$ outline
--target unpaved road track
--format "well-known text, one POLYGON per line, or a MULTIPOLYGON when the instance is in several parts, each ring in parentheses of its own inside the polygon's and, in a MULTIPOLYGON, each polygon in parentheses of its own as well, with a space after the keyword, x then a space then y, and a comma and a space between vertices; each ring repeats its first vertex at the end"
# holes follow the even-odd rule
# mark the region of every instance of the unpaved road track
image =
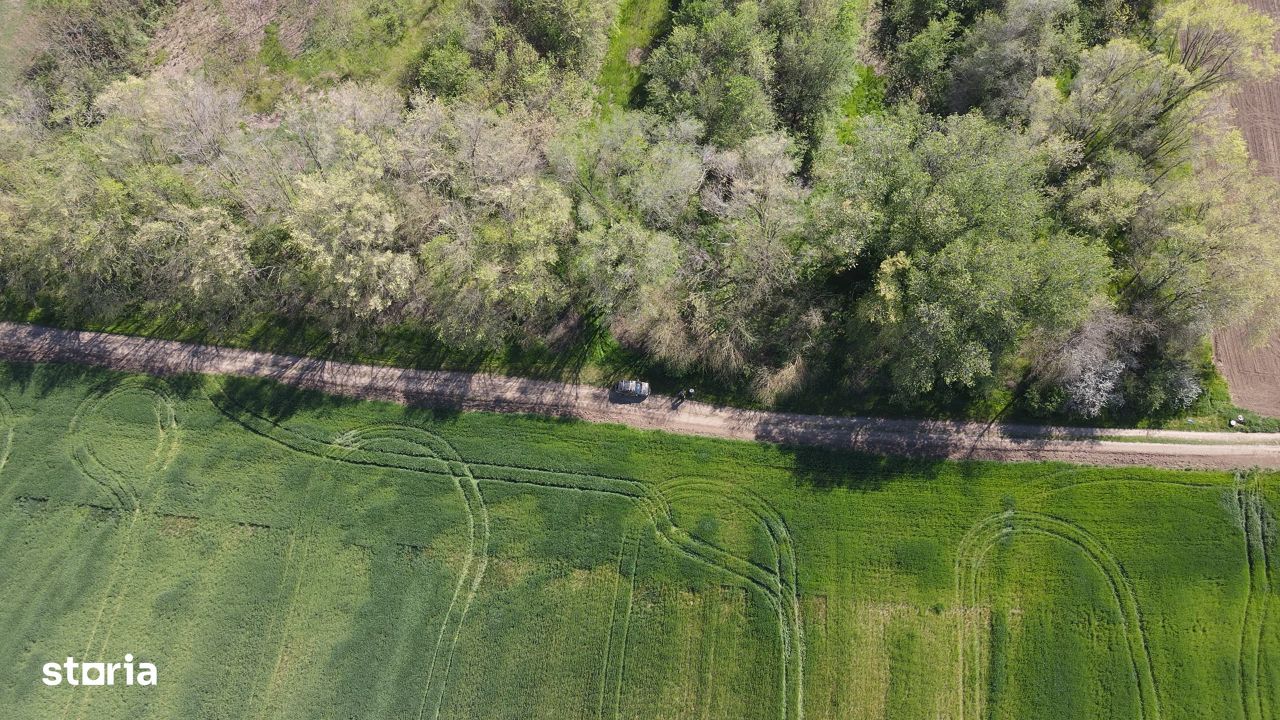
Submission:
MULTIPOLYGON (((1218 331, 1214 337, 1214 359, 1227 380, 1233 400, 1239 406, 1267 415, 1280 416, 1280 335, 1259 347, 1252 343, 1247 326, 1218 331)), ((1247 83, 1232 100, 1238 122, 1245 137, 1251 157, 1258 163, 1260 170, 1280 180, 1280 77, 1266 82, 1247 83)), ((1280 21, 1280 0, 1246 0, 1250 6, 1280 21)), ((1275 40, 1280 50, 1280 36, 1275 40)), ((1280 242, 1279 234, 1274 242, 1280 242)))
POLYGON ((595 387, 464 372, 408 370, 92 332, 63 330, 0 321, 0 358, 18 361, 76 363, 161 375, 197 373, 268 379, 295 386, 353 398, 381 400, 417 406, 526 413, 612 423, 684 434, 856 450, 879 454, 934 458, 1016 461, 1053 460, 1093 465, 1220 469, 1260 467, 1280 469, 1280 434, 1098 429, 819 416, 733 409, 692 402, 676 405, 672 398, 656 395, 639 404, 611 403, 608 391, 595 387))

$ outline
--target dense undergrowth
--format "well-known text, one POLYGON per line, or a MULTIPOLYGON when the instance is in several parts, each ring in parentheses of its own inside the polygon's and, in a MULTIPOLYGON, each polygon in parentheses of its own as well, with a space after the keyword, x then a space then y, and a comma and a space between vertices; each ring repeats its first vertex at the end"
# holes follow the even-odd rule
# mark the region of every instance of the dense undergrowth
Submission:
POLYGON ((425 366, 477 367, 599 380, 643 370, 664 386, 694 385, 739 404, 854 412, 1047 419, 1108 424, 1220 423, 1232 415, 1202 348, 1212 329, 1249 321, 1261 336, 1274 326, 1280 254, 1267 229, 1277 207, 1275 184, 1256 175, 1222 100, 1240 82, 1274 71, 1273 23, 1232 0, 1138 4, 1091 0, 805 2, 778 0, 413 2, 355 0, 322 10, 285 0, 263 10, 259 30, 225 31, 238 10, 111 0, 30 5, 5 96, 0 166, 0 282, 10 316, 225 341, 425 366))

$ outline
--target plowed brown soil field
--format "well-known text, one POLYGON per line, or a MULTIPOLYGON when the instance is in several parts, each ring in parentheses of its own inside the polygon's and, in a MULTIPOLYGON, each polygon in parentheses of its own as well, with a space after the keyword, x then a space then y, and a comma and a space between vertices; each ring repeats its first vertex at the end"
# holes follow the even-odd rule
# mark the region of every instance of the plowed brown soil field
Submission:
MULTIPOLYGON (((1241 407, 1271 416, 1280 416, 1280 336, 1273 337, 1267 344, 1257 348, 1250 340, 1248 327, 1240 327, 1216 332, 1214 339, 1214 360, 1228 381, 1233 401, 1241 407)), ((1232 102, 1251 154, 1265 172, 1280 180, 1280 78, 1267 82, 1246 84, 1232 102)), ((1268 14, 1280 21, 1280 0, 1247 0, 1249 5, 1268 14)), ((1275 240, 1280 243, 1280 231, 1275 240)))

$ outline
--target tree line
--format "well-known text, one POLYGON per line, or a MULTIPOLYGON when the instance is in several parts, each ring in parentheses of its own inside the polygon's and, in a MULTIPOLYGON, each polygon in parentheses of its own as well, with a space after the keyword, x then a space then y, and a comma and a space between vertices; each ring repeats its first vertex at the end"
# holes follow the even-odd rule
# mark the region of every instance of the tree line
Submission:
POLYGON ((884 103, 850 114, 841 108, 856 86, 858 13, 838 0, 685 0, 643 64, 646 83, 634 108, 592 108, 596 77, 617 5, 571 0, 497 0, 464 4, 422 51, 411 76, 399 87, 347 81, 284 96, 268 113, 254 111, 238 88, 197 75, 151 76, 124 61, 83 71, 73 51, 35 59, 5 97, 0 132, 0 289, 11 300, 97 321, 153 311, 212 328, 230 328, 266 314, 313 322, 342 343, 361 343, 403 325, 429 329, 450 347, 486 350, 547 343, 588 324, 678 370, 698 369, 749 386, 766 403, 833 376, 847 389, 884 389, 901 402, 987 393, 1012 377, 1023 379, 1034 410, 1081 415, 1177 412, 1201 394, 1197 351, 1210 329, 1250 318, 1262 332, 1275 326, 1280 246, 1267 229, 1277 210, 1277 188, 1255 172, 1223 101, 1237 83, 1274 72, 1273 23, 1232 0, 1178 0, 1153 8, 1110 0, 880 0, 865 59, 884 81, 884 103))

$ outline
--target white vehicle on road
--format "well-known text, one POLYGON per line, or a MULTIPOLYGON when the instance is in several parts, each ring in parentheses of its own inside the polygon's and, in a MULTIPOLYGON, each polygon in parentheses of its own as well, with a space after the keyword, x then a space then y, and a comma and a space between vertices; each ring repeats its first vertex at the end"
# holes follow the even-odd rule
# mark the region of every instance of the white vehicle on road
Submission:
POLYGON ((616 383, 611 389, 611 393, 619 399, 639 402, 642 401, 650 396, 650 387, 649 383, 637 380, 623 380, 616 383))

